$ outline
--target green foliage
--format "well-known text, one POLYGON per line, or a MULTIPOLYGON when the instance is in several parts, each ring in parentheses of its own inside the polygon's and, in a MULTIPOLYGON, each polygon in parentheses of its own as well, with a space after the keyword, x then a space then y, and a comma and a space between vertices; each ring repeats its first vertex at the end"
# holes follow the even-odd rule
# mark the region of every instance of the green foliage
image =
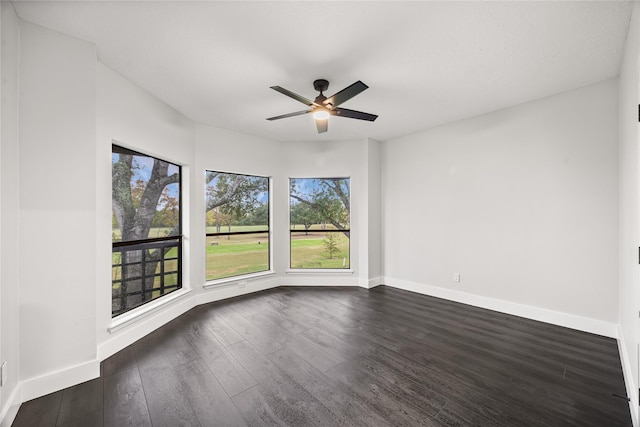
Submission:
POLYGON ((152 227, 165 227, 169 228, 174 227, 179 223, 179 200, 175 197, 171 196, 167 187, 165 187, 161 195, 158 205, 160 209, 156 210, 152 223, 152 227))
POLYGON ((265 193, 269 190, 268 178, 262 177, 207 171, 206 176, 207 187, 206 192, 207 226, 215 225, 217 233, 223 225, 230 230, 233 225, 255 225, 260 224, 267 225, 269 216, 268 203, 264 201, 265 193))
POLYGON ((290 179, 290 186, 291 220, 293 224, 305 224, 305 230, 309 230, 310 226, 314 224, 321 224, 324 228, 329 224, 340 230, 345 230, 344 235, 348 238, 350 204, 349 178, 315 178, 313 179, 290 179), (304 215, 304 208, 310 210, 314 213, 304 215))
POLYGON ((247 226, 260 225, 265 226, 269 224, 269 210, 268 203, 262 203, 252 209, 240 218, 235 221, 233 225, 247 226))
POLYGON ((328 258, 333 260, 333 255, 339 251, 338 244, 338 236, 334 233, 327 233, 326 237, 323 240, 323 244, 325 249, 328 253, 328 258))
POLYGON ((291 206, 290 215, 290 220, 292 225, 297 224, 302 224, 307 232, 307 234, 310 227, 315 224, 319 224, 321 221, 321 216, 317 210, 309 204, 303 203, 296 203, 291 206))

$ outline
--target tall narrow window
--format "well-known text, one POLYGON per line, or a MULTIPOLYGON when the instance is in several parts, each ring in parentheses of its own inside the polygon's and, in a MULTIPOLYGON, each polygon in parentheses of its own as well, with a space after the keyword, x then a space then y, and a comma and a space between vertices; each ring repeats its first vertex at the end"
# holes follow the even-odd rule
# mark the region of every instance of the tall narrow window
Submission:
POLYGON ((291 178, 290 183, 290 239, 291 253, 290 266, 294 269, 350 269, 350 178, 291 178))
POLYGON ((259 272, 270 270, 269 197, 269 178, 265 177, 210 171, 206 171, 206 279, 210 281, 259 272))
POLYGON ((112 149, 112 317, 118 315, 181 288, 181 264, 182 242, 181 217, 181 166, 114 145, 112 149))

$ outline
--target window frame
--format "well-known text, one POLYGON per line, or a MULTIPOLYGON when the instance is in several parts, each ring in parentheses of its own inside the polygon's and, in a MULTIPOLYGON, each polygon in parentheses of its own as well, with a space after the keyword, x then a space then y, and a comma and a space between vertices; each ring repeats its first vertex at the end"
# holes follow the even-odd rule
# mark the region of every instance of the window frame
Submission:
POLYGON ((256 178, 262 178, 267 180, 267 229, 262 231, 231 231, 207 233, 206 217, 207 211, 206 212, 207 183, 205 178, 205 273, 205 288, 217 285, 225 284, 231 282, 236 282, 257 277, 273 274, 273 244, 272 221, 273 217, 272 212, 273 207, 272 198, 272 176, 267 176, 254 174, 231 172, 219 170, 205 169, 205 177, 207 173, 211 172, 256 178), (267 253, 267 269, 212 279, 208 279, 206 274, 207 268, 206 252, 207 244, 206 245, 207 238, 217 236, 227 236, 257 234, 263 234, 267 233, 268 250, 267 253))
MULTIPOLYGON (((111 310, 111 319, 115 320, 153 302, 159 302, 164 298, 183 289, 183 260, 184 256, 183 211, 184 206, 183 193, 183 167, 179 164, 153 155, 147 154, 112 143, 112 159, 114 153, 145 157, 167 163, 178 168, 178 231, 176 235, 122 241, 112 241, 112 255, 111 268, 119 266, 124 270, 124 248, 131 247, 142 247, 138 249, 131 249, 144 251, 148 249, 161 246, 162 242, 177 241, 174 246, 177 250, 176 257, 168 259, 169 261, 176 260, 176 270, 164 272, 165 253, 159 262, 161 272, 150 275, 143 273, 139 278, 160 277, 161 283, 160 289, 161 294, 155 297, 146 298, 146 294, 155 292, 159 290, 152 288, 146 290, 143 284, 141 291, 127 293, 113 297, 113 285, 117 282, 123 283, 122 272, 119 280, 114 280, 112 275, 111 310), (118 298, 123 299, 129 296, 139 294, 143 297, 141 303, 121 310, 114 314, 113 301, 118 298), (164 274, 176 274, 176 284, 164 286, 164 274), (113 255, 116 251, 121 253, 120 264, 113 263, 113 255), (165 292, 166 288, 171 290, 165 292)), ((113 160, 111 168, 113 179, 113 160)))
POLYGON ((353 272, 352 267, 352 246, 351 238, 352 234, 351 223, 351 219, 352 215, 351 210, 352 195, 351 176, 320 176, 310 177, 288 177, 288 217, 289 239, 289 269, 286 273, 341 273, 348 274, 353 272), (349 224, 348 229, 344 230, 334 229, 321 231, 325 233, 342 233, 349 232, 348 244, 349 262, 348 266, 341 268, 333 268, 311 267, 307 268, 299 267, 292 267, 292 260, 293 251, 292 242, 292 233, 304 233, 308 230, 293 230, 292 225, 291 210, 292 206, 291 201, 291 181, 294 180, 329 180, 348 180, 349 190, 349 209, 348 213, 349 219, 349 224))

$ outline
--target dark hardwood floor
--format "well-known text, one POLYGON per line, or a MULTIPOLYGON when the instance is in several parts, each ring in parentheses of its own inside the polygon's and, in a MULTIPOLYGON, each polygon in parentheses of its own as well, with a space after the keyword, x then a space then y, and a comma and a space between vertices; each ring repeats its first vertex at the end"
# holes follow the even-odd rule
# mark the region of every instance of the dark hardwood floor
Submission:
POLYGON ((572 426, 581 427, 632 426, 616 340, 382 286, 371 290, 355 288, 280 288, 195 308, 101 363, 102 377, 22 404, 13 426, 283 426, 572 426))

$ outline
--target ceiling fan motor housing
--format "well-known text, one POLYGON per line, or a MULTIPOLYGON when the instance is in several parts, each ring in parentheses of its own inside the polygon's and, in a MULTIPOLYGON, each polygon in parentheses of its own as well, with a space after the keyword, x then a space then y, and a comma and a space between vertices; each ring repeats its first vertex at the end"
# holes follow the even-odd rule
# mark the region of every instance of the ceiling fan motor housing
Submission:
POLYGON ((317 79, 319 80, 315 80, 313 84, 316 91, 323 92, 327 90, 329 85, 328 81, 324 79, 317 79))

